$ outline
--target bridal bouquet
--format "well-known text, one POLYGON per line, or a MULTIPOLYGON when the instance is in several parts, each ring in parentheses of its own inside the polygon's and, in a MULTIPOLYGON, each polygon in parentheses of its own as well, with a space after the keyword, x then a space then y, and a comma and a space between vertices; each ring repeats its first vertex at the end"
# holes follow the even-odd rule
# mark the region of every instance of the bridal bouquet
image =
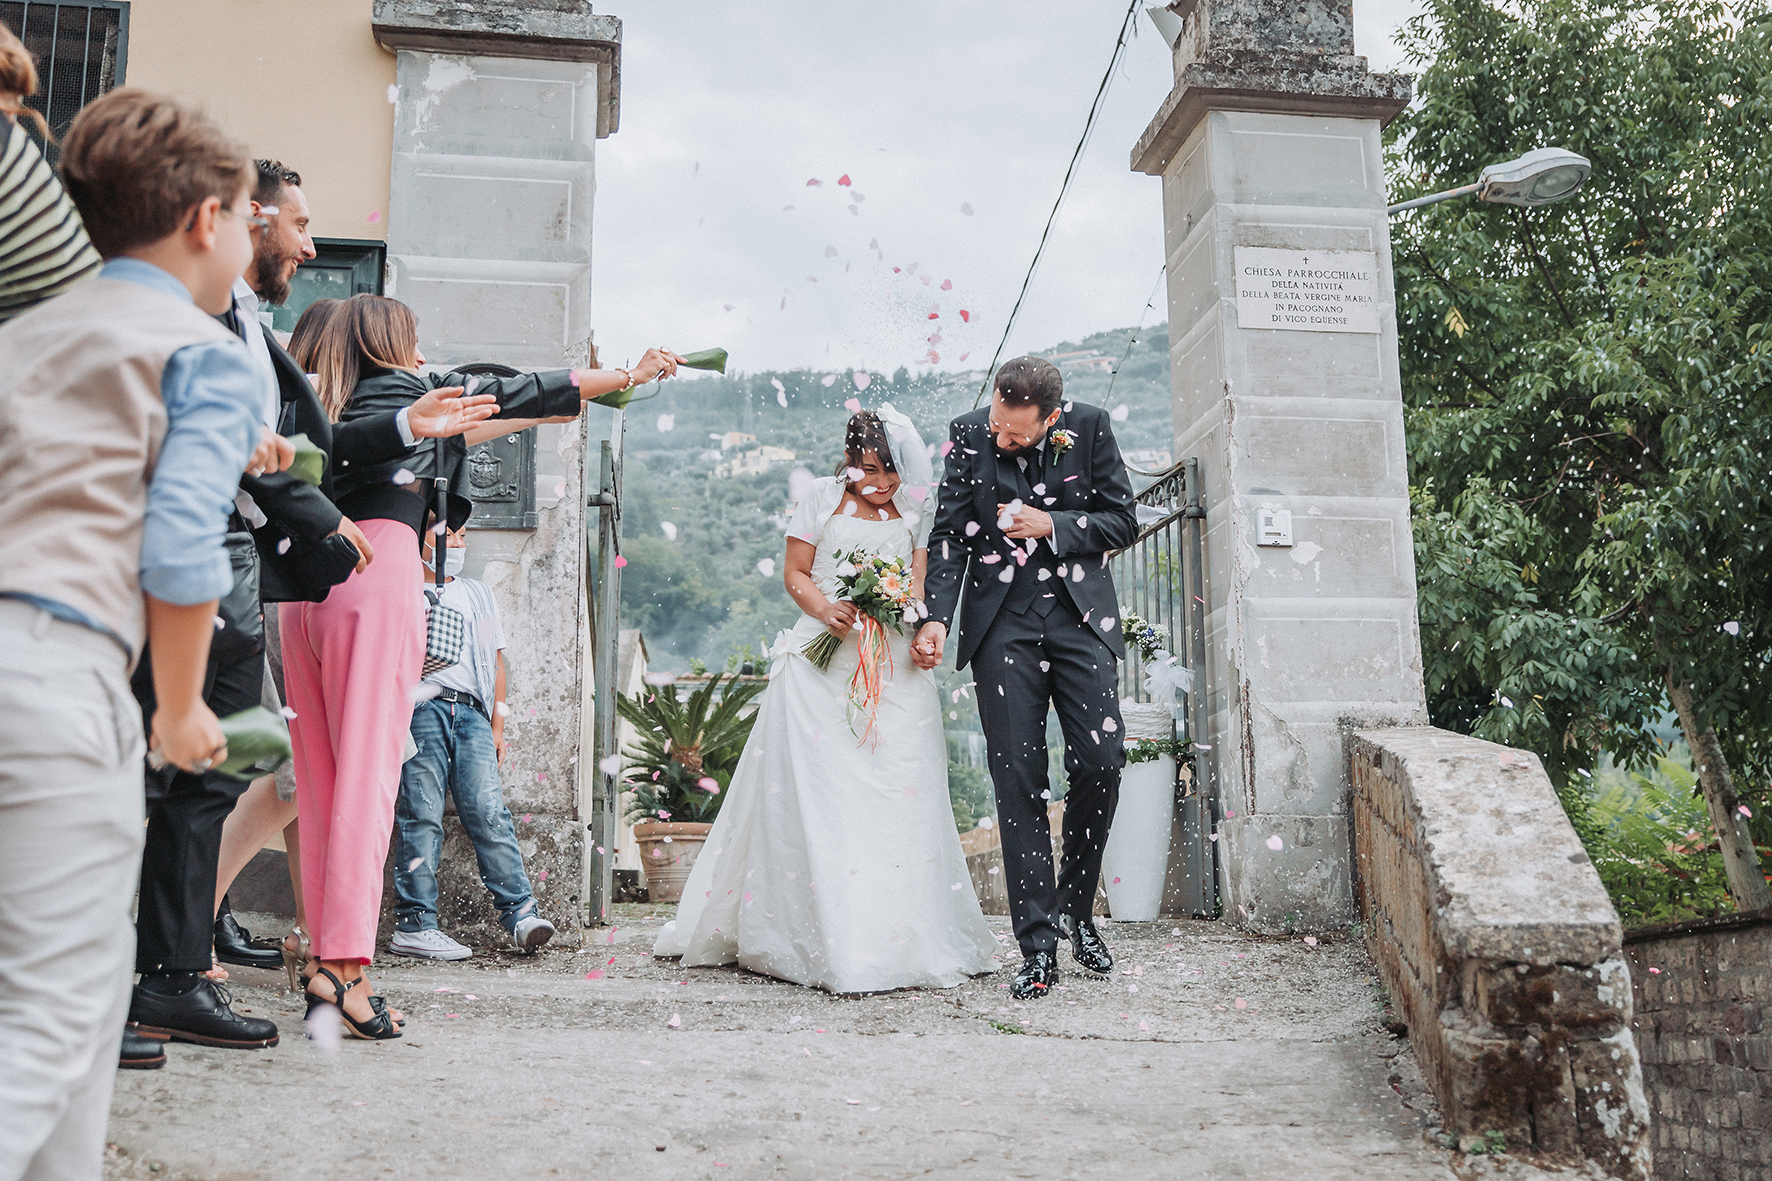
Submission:
MULTIPOLYGON (((849 685, 850 704, 867 714, 868 722, 862 733, 863 741, 873 727, 884 682, 892 673, 892 657, 884 629, 889 626, 902 635, 904 624, 926 616, 926 608, 912 596, 912 573, 904 559, 855 551, 838 555, 839 599, 853 603, 859 612, 859 660, 849 685)), ((825 630, 801 650, 819 670, 825 671, 844 640, 825 630)))
MULTIPOLYGON (((883 626, 890 626, 902 634, 904 622, 914 621, 922 607, 912 597, 912 574, 904 559, 852 552, 838 555, 838 599, 852 602, 859 612, 864 652, 873 632, 879 645, 884 648, 883 626)), ((804 647, 803 654, 823 672, 844 641, 826 630, 804 647)))

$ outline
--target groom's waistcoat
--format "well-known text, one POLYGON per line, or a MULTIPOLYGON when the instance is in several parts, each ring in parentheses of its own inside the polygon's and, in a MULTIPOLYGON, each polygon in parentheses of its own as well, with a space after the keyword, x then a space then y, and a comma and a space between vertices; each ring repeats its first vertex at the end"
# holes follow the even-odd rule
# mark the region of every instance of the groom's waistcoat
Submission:
MULTIPOLYGON (((1030 609, 1043 618, 1060 602, 1073 607, 1071 596, 1065 586, 1066 578, 1057 571, 1062 564, 1046 539, 1017 542, 1017 547, 1026 557, 1025 562, 1017 565, 1002 607, 1011 613, 1022 614, 1030 609)), ((1043 475, 1045 452, 1038 451, 1015 458, 996 456, 1000 500, 1005 504, 1018 499, 1025 503, 1039 508, 1045 497, 1035 492, 1027 474, 1031 470, 1036 477, 1043 475)))

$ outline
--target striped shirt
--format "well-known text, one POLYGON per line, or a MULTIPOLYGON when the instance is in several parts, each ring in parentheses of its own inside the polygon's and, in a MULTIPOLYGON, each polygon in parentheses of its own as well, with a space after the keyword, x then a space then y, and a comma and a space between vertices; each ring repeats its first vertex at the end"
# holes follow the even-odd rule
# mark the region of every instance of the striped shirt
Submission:
POLYGON ((75 208, 24 126, 8 116, 0 114, 0 323, 96 274, 102 262, 88 238, 75 208))

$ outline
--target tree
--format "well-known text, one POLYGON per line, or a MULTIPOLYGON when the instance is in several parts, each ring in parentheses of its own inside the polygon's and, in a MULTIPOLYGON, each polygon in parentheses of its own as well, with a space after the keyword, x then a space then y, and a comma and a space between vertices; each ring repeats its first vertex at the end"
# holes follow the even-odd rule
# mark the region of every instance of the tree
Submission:
POLYGON ((1738 908, 1772 906, 1741 793, 1764 802, 1772 766, 1772 625, 1767 606, 1772 498, 1772 362, 1766 346, 1772 303, 1772 14, 1763 0, 1734 9, 1694 0, 1615 4, 1600 0, 1528 0, 1503 8, 1476 0, 1431 0, 1403 37, 1421 72, 1417 103, 1388 129, 1393 200, 1469 182, 1483 166, 1546 145, 1566 147, 1593 161, 1593 178, 1573 200, 1531 211, 1459 200, 1399 216, 1392 229, 1407 415, 1430 710, 1437 722, 1540 749, 1568 800, 1569 775, 1606 751, 1638 764, 1648 755, 1645 717, 1671 705, 1687 735, 1738 908))

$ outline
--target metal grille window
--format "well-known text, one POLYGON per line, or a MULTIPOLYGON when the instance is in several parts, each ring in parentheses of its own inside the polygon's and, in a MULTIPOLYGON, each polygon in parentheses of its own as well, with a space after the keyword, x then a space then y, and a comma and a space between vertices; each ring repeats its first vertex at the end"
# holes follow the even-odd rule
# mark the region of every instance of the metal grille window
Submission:
MULTIPOLYGON (((88 3, 52 3, 33 0, 0 0, 0 20, 15 32, 36 58, 39 76, 39 92, 24 99, 27 106, 42 113, 59 139, 74 116, 86 103, 124 84, 129 7, 125 0, 94 0, 88 3)), ((53 165, 60 153, 52 143, 45 148, 45 155, 53 165)))

